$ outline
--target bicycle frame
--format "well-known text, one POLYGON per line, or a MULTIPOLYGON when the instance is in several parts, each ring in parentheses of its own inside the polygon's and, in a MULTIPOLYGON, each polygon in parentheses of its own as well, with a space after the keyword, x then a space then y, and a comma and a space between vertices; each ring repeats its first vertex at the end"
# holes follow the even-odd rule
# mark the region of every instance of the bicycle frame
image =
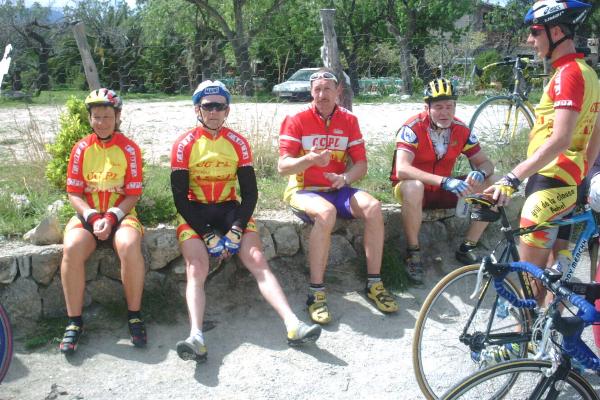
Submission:
MULTIPOLYGON (((585 222, 584 230, 580 234, 573 252, 574 256, 566 274, 563 275, 565 280, 569 280, 573 275, 575 269, 590 238, 598 233, 598 227, 589 205, 584 205, 584 211, 570 217, 522 228, 512 229, 503 207, 498 207, 500 212, 502 228, 506 245, 497 259, 492 251, 491 257, 494 262, 504 262, 515 261, 520 261, 515 237, 541 230, 567 225, 572 225, 585 222)), ((470 315, 459 339, 463 343, 468 345, 471 351, 481 351, 485 344, 492 345, 501 345, 509 343, 524 343, 531 340, 531 332, 513 333, 491 333, 497 305, 498 293, 490 313, 491 317, 487 324, 486 332, 477 332, 473 335, 467 333, 493 279, 487 279, 482 289, 480 284, 485 268, 483 261, 478 276, 478 282, 472 297, 478 296, 477 302, 470 315)), ((526 299, 533 299, 534 295, 528 278, 525 273, 519 272, 518 277, 526 299)), ((535 310, 532 317, 536 317, 535 310)), ((505 241, 501 240, 499 245, 505 241)))

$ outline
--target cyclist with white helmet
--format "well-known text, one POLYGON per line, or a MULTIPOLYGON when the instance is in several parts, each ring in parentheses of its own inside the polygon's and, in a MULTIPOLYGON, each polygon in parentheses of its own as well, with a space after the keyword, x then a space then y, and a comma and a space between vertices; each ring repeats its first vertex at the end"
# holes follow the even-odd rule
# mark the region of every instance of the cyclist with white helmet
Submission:
POLYGON ((71 354, 76 350, 83 328, 82 312, 84 300, 85 278, 85 262, 98 246, 106 244, 113 247, 121 261, 121 275, 128 311, 128 324, 132 343, 137 347, 143 347, 147 344, 146 330, 140 311, 144 284, 145 268, 141 248, 143 228, 136 216, 135 206, 142 193, 142 159, 139 147, 119 131, 120 120, 123 102, 120 97, 110 89, 102 88, 91 92, 85 100, 93 133, 83 138, 73 147, 69 161, 67 175, 67 190, 69 201, 77 213, 68 223, 65 229, 63 255, 61 266, 61 279, 69 320, 59 349, 64 353, 71 354))
POLYGON ((171 183, 174 200, 178 213, 177 236, 186 265, 187 284, 186 297, 191 327, 189 337, 177 343, 177 353, 184 360, 205 361, 207 354, 202 328, 206 301, 204 285, 209 272, 209 257, 224 258, 237 254, 242 262, 255 278, 262 295, 281 317, 286 327, 288 344, 293 346, 317 340, 322 330, 318 325, 308 325, 300 321, 291 309, 284 294, 263 253, 261 241, 256 224, 252 216, 256 205, 258 193, 251 148, 245 137, 224 126, 225 121, 230 112, 231 94, 222 82, 208 80, 199 84, 192 97, 195 111, 200 125, 179 137, 172 148, 171 161, 171 183))
MULTIPOLYGON (((408 119, 398 131, 390 179, 392 183, 395 197, 402 206, 402 222, 407 241, 407 255, 406 264, 409 275, 414 281, 421 282, 424 273, 418 237, 422 221, 422 209, 455 208, 459 197, 482 190, 485 182, 490 180, 494 170, 494 166, 482 149, 476 136, 470 132, 466 124, 455 117, 457 94, 452 83, 443 77, 433 80, 426 85, 424 92, 424 111, 408 119), (467 157, 473 169, 467 176, 453 177, 452 172, 457 159, 462 153, 467 157)), ((479 261, 475 251, 478 241, 488 222, 474 221, 469 228, 464 241, 455 253, 456 259, 465 264, 472 264, 479 261)))
MULTIPOLYGON (((486 190, 501 204, 506 204, 523 179, 529 178, 525 189, 526 200, 521 213, 520 225, 523 227, 559 218, 568 214, 576 206, 577 188, 585 177, 588 163, 586 152, 593 132, 599 130, 600 87, 596 73, 584 60, 584 55, 575 51, 574 37, 577 29, 585 19, 591 8, 589 4, 574 0, 543 0, 535 2, 525 17, 525 24, 529 26, 528 44, 532 46, 539 57, 548 59, 555 71, 546 87, 536 110, 536 120, 530 135, 527 158, 499 181, 486 190)), ((522 236, 519 251, 521 260, 544 266, 558 235, 558 229, 549 229, 522 236)), ((533 282, 537 300, 544 299, 545 291, 533 282)))

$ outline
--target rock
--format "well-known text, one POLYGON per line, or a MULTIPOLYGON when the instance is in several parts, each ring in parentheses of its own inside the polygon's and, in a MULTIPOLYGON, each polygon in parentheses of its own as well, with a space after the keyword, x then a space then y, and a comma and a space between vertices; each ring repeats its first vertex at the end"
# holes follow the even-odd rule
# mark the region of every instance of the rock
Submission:
POLYGON ((57 217, 53 215, 46 217, 34 228, 26 233, 23 237, 24 240, 36 245, 58 244, 62 242, 62 232, 57 217))
POLYGON ((19 278, 11 284, 0 289, 0 301, 10 316, 13 328, 19 328, 24 330, 28 330, 34 328, 38 319, 41 317, 42 307, 41 299, 38 290, 38 286, 32 279, 26 278, 19 278))
POLYGON ((277 256, 274 243, 269 230, 267 227, 259 223, 258 222, 258 227, 261 240, 263 248, 263 251, 267 260, 268 261, 272 259, 277 256))
POLYGON ((152 292, 153 291, 158 291, 162 290, 165 284, 166 280, 166 274, 161 272, 154 271, 150 271, 145 275, 144 284, 144 290, 152 292))
POLYGON ((187 280, 186 271, 186 267, 185 260, 181 257, 172 262, 171 265, 170 273, 177 282, 184 282, 187 280))
POLYGON ((87 288, 90 293, 92 300, 102 305, 109 305, 117 303, 120 304, 124 304, 124 295, 122 286, 119 282, 103 276, 101 276, 97 279, 88 283, 87 288))
POLYGON ((148 256, 148 265, 150 270, 157 270, 163 268, 172 261, 181 255, 181 254, 174 227, 165 227, 164 225, 153 229, 145 229, 144 240, 148 256))
POLYGON ((94 258, 98 260, 99 270, 100 274, 105 276, 116 280, 120 280, 121 276, 120 261, 116 254, 112 248, 105 247, 103 248, 98 248, 90 258, 94 258))
POLYGON ((31 274, 34 280, 40 284, 47 285, 51 282, 60 265, 62 256, 62 247, 55 245, 53 246, 45 246, 31 256, 31 274))
POLYGON ((64 201, 59 199, 54 202, 47 207, 47 212, 49 215, 58 216, 60 212, 65 205, 64 201))
POLYGON ((61 281, 57 275, 47 287, 43 287, 38 290, 42 301, 42 315, 45 317, 56 317, 65 315, 66 309, 61 281))
POLYGON ((300 240, 297 231, 293 225, 284 225, 279 227, 274 231, 273 236, 274 243, 276 252, 278 256, 292 256, 296 254, 300 248, 300 240))
POLYGON ((13 282, 16 277, 19 270, 16 258, 11 256, 0 256, 0 283, 4 284, 8 284, 13 282))
POLYGON ((328 265, 336 265, 341 264, 356 258, 357 254, 352 246, 344 236, 336 234, 331 235, 331 244, 330 248, 328 261, 328 265))

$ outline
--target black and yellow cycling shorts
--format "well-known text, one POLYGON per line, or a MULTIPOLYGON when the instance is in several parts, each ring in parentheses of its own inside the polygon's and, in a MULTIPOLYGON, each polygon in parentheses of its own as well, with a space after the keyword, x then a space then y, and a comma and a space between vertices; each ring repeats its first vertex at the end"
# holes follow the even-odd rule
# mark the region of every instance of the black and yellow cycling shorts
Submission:
MULTIPOLYGON (((575 207, 577 199, 577 186, 566 186, 564 182, 537 174, 535 174, 529 178, 525 191, 526 200, 521 213, 520 222, 521 228, 540 224, 562 218, 569 214, 575 207)), ((528 246, 540 248, 551 248, 556 240, 559 228, 555 227, 534 232, 521 236, 521 241, 528 246)))

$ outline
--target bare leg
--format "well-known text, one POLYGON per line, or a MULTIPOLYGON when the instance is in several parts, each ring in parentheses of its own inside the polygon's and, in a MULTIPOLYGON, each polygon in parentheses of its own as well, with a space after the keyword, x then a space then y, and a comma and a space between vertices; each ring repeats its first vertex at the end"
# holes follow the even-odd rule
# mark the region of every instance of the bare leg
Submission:
POLYGON ((128 308, 129 311, 139 311, 141 307, 142 295, 144 286, 145 268, 144 261, 141 250, 141 234, 133 228, 125 226, 120 228, 115 232, 114 243, 115 249, 120 259, 121 265, 121 276, 128 308))
POLYGON ((63 256, 61 264, 61 278, 68 316, 78 316, 82 315, 84 297, 85 283, 85 261, 89 258, 96 248, 96 241, 92 234, 83 228, 76 228, 68 231, 64 238, 63 256))
POLYGON ((309 239, 309 252, 310 282, 316 284, 323 284, 324 278, 328 257, 331 240, 331 233, 335 224, 337 212, 334 206, 329 202, 319 197, 312 197, 308 205, 305 210, 306 214, 314 221, 314 225, 311 231, 309 239))
POLYGON ((181 244, 181 251, 186 263, 186 273, 187 277, 186 294, 186 299, 191 327, 192 331, 196 330, 201 332, 202 328, 206 302, 204 285, 208 275, 209 263, 208 254, 204 243, 199 239, 188 239, 181 244))
POLYGON ((408 247, 414 247, 419 245, 418 237, 422 222, 424 190, 424 186, 422 182, 417 180, 407 180, 399 183, 402 196, 402 223, 407 240, 408 247))
POLYGON ((364 224, 364 246, 367 264, 367 272, 370 274, 379 274, 381 270, 381 264, 383 251, 384 237, 384 225, 380 202, 369 194, 360 190, 352 198, 350 202, 352 212, 354 216, 363 220, 364 224))

